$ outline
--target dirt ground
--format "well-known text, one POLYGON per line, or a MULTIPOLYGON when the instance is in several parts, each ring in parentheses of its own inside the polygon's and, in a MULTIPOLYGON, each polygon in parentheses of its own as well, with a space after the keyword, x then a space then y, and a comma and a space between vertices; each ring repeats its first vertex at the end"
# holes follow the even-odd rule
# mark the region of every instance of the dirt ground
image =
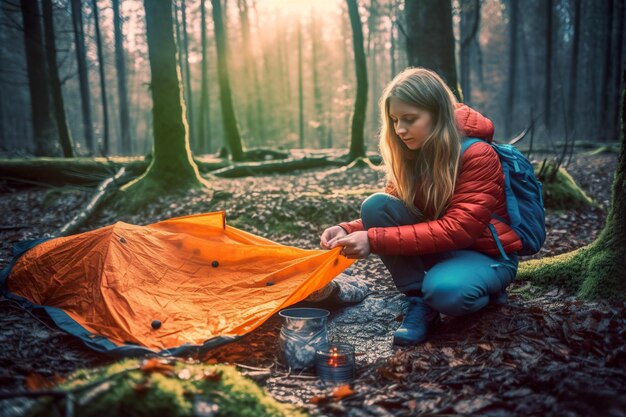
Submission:
MULTIPOLYGON (((425 344, 411 348, 393 348, 391 335, 401 319, 403 296, 396 291, 384 267, 376 255, 355 263, 354 274, 368 284, 371 292, 364 302, 354 307, 332 310, 329 325, 330 339, 354 344, 357 354, 357 374, 348 396, 332 396, 336 387, 324 385, 310 372, 292 373, 281 362, 278 339, 281 323, 277 316, 241 340, 213 350, 201 360, 213 359, 238 364, 276 399, 301 406, 316 416, 482 415, 487 416, 626 416, 626 303, 585 302, 558 289, 541 290, 525 282, 513 282, 508 306, 489 306, 482 311, 462 318, 444 317, 442 325, 425 344)), ((359 203, 370 193, 379 190, 383 183, 382 173, 366 169, 349 170, 311 170, 290 175, 235 179, 210 179, 218 196, 212 200, 202 193, 191 193, 184 198, 167 196, 138 215, 120 215, 108 209, 98 214, 83 230, 99 227, 121 220, 139 225, 175 216, 225 209, 228 223, 284 244, 306 248, 317 248, 322 228, 358 216, 359 203)), ((111 359, 86 349, 79 341, 55 328, 50 319, 19 308, 8 300, 0 297, 0 393, 24 389, 27 376, 37 374, 47 378, 111 362, 111 359)), ((69 188, 52 190, 15 188, 12 184, 0 183, 0 209, 4 214, 0 229, 0 267, 10 262, 12 245, 20 240, 36 238, 59 229, 76 214, 91 194, 89 189, 69 188)), ((615 154, 587 155, 579 152, 567 168, 577 182, 599 205, 594 208, 547 213, 548 240, 537 258, 570 251, 593 241, 602 228, 610 198, 610 186, 617 159, 615 154)), ((27 399, 0 400, 0 415, 20 415, 28 405, 27 399)))

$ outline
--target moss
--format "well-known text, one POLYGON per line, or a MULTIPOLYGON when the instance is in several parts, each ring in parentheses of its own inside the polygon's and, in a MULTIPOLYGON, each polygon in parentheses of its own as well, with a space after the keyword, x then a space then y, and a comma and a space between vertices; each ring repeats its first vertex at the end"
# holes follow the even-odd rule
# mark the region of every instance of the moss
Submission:
POLYGON ((575 251, 552 257, 535 260, 531 260, 521 263, 516 279, 527 280, 534 284, 542 287, 555 286, 567 289, 572 292, 576 292, 584 278, 583 273, 585 269, 584 261, 585 257, 580 255, 581 250, 583 253, 587 248, 582 248, 575 251))
POLYGON ((620 149, 618 145, 614 145, 610 144, 612 145, 606 145, 598 147, 592 151, 587 154, 591 156, 594 155, 610 153, 614 154, 618 154, 620 149))
POLYGON ((544 207, 551 209, 568 209, 586 207, 596 205, 593 201, 576 183, 569 173, 562 167, 560 167, 553 181, 543 179, 544 207))
MULTIPOLYGON (((79 370, 57 388, 75 393, 74 412, 75 417, 118 416, 133 417, 156 416, 194 416, 194 408, 201 404, 217 409, 216 417, 240 416, 245 417, 274 417, 287 416, 302 417, 306 415, 289 405, 279 403, 267 395, 258 385, 242 376, 232 366, 176 362, 171 368, 167 365, 151 371, 139 370, 140 362, 136 360, 125 360, 108 367, 94 370, 79 370)), ((63 415, 65 406, 64 401, 45 399, 40 401, 30 412, 31 417, 63 415)))
POLYGON ((182 197, 188 191, 192 189, 204 189, 209 190, 209 185, 207 181, 200 177, 196 167, 195 172, 192 170, 190 175, 183 175, 179 176, 170 174, 165 174, 156 170, 148 170, 147 173, 125 185, 120 190, 115 197, 114 206, 127 212, 134 213, 143 209, 149 204, 157 200, 165 195, 173 195, 180 194, 182 197))
POLYGON ((534 284, 542 287, 557 286, 566 289, 582 298, 609 300, 623 299, 626 294, 626 262, 620 249, 602 243, 601 239, 596 242, 572 252, 544 259, 527 261, 521 264, 517 277, 522 280, 527 280, 534 284))

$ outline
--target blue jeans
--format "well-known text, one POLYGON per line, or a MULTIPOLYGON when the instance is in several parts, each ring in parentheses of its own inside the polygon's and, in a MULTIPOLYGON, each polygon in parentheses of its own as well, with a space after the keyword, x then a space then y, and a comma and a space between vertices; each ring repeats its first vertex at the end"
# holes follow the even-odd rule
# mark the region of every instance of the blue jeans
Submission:
MULTIPOLYGON (((452 316, 460 316, 480 310, 488 304, 491 298, 495 298, 502 293, 515 277, 518 265, 518 258, 516 254, 508 254, 510 262, 500 256, 492 257, 474 250, 464 249, 418 256, 388 255, 379 256, 389 271, 398 290, 404 293, 422 293, 427 304, 441 313, 452 316)), ((367 198, 363 203, 361 209, 361 217, 366 230, 372 227, 385 227, 414 224, 422 221, 420 217, 410 212, 401 200, 388 194, 378 193, 367 198)))

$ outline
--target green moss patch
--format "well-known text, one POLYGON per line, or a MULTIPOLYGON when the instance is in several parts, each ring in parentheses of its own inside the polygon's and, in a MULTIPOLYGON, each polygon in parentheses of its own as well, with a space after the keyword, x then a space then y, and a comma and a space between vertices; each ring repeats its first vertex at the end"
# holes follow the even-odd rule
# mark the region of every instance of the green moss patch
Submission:
MULTIPOLYGON (((71 375, 58 389, 72 394, 73 415, 77 417, 123 416, 130 417, 156 416, 163 417, 186 416, 206 416, 223 417, 230 416, 253 417, 277 417, 286 416, 303 417, 307 415, 289 405, 279 403, 270 397, 255 383, 240 375, 234 367, 223 365, 214 365, 179 362, 167 362, 154 358, 143 361, 135 360, 125 360, 101 369, 91 370, 80 370, 71 375)), ((29 413, 29 417, 52 416, 62 416, 66 413, 69 400, 60 396, 55 399, 47 397, 38 402, 29 413)))
POLYGON ((567 290, 582 298, 601 300, 618 300, 623 299, 626 292, 626 263, 620 248, 613 247, 603 244, 600 239, 591 244, 575 251, 548 258, 523 262, 520 266, 518 273, 518 279, 527 280, 534 284, 544 288, 556 286, 567 290))
POLYGON ((545 175, 549 179, 541 178, 543 184, 544 206, 550 209, 562 210, 576 208, 581 208, 596 205, 593 201, 576 183, 569 173, 562 167, 559 168, 553 180, 551 175, 545 175))

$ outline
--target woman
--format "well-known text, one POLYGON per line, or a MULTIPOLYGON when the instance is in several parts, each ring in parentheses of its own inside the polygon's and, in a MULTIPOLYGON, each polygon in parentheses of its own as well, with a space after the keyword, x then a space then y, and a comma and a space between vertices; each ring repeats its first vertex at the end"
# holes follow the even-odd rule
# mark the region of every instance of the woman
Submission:
POLYGON ((378 254, 390 273, 397 288, 407 296, 408 307, 402 324, 394 334, 394 345, 412 345, 424 342, 430 329, 439 322, 439 313, 458 316, 477 311, 491 302, 506 303, 506 288, 516 276, 518 261, 516 253, 521 247, 521 240, 510 227, 495 217, 507 220, 503 174, 498 156, 488 143, 481 142, 469 147, 461 156, 461 145, 463 137, 478 137, 490 142, 493 135, 493 123, 467 106, 457 103, 451 91, 436 73, 422 68, 410 68, 398 75, 385 89, 380 101, 382 122, 379 145, 388 181, 385 192, 372 195, 362 203, 360 219, 328 228, 321 234, 321 247, 329 249, 342 245, 342 253, 349 258, 365 258, 371 253, 378 254), (509 260, 503 258, 488 225, 494 226, 509 260))

